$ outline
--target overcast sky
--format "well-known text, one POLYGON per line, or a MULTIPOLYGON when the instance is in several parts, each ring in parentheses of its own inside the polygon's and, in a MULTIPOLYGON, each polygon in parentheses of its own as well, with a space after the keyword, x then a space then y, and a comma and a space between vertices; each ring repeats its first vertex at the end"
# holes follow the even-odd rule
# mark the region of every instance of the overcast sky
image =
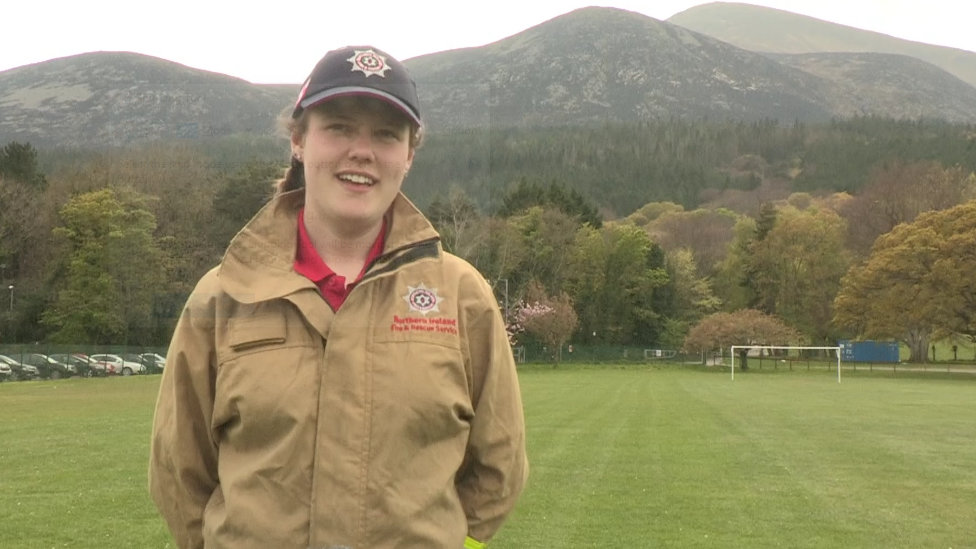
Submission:
MULTIPOLYGON (((620 0, 598 4, 568 0, 490 0, 471 7, 465 2, 440 0, 358 1, 315 0, 299 2, 277 1, 171 0, 143 3, 115 0, 2 0, 0 31, 0 71, 45 60, 93 51, 130 51, 160 57, 197 68, 236 76, 257 83, 300 83, 325 51, 345 45, 371 44, 402 60, 429 53, 491 43, 573 10, 590 5, 610 6, 637 12, 662 20, 693 6, 708 3, 700 0, 620 0)), ((773 7, 911 40, 976 51, 976 3, 971 0, 754 0, 748 3, 773 7)))

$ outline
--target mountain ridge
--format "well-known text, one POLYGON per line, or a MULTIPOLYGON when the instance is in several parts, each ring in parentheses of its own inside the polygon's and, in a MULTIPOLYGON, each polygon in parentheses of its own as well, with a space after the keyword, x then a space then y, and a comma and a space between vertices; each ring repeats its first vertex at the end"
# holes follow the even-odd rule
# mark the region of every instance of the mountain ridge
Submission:
POLYGON ((738 2, 713 2, 692 7, 668 18, 669 22, 729 43, 750 51, 770 53, 865 52, 907 55, 930 63, 945 70, 970 85, 976 87, 976 52, 899 38, 882 33, 861 29, 779 9, 738 2))
MULTIPOLYGON (((944 118, 953 122, 976 123, 976 89, 932 65, 910 57, 869 54, 787 56, 752 52, 671 23, 616 8, 589 7, 577 9, 490 44, 415 57, 404 61, 417 81, 423 114, 432 133, 509 126, 551 127, 635 122, 673 118, 720 120, 778 119, 784 121, 826 122, 832 118, 868 114, 898 118, 944 118)), ((113 147, 150 140, 209 139, 235 135, 280 136, 276 122, 292 108, 299 84, 253 84, 245 80, 131 52, 94 52, 61 58, 0 72, 0 142, 31 141, 35 146, 113 147)))

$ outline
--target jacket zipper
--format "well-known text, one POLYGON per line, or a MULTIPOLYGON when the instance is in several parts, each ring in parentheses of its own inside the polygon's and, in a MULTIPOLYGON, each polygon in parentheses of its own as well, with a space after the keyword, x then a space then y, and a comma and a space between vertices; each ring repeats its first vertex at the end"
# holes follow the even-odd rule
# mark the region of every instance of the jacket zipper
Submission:
MULTIPOLYGON (((357 286, 362 283, 368 280, 398 269, 406 265, 425 258, 438 257, 438 252, 437 243, 440 239, 436 237, 390 252, 389 256, 405 249, 407 251, 395 257, 381 267, 374 271, 368 272, 357 282, 357 286)), ((379 262, 379 258, 370 265, 370 268, 379 262)))

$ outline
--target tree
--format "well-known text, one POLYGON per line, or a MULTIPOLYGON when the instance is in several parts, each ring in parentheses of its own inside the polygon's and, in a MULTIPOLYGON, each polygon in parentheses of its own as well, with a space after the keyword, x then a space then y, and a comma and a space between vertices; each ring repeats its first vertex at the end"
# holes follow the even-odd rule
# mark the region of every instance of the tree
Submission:
POLYGON ((723 261, 717 266, 715 274, 712 279, 716 297, 721 301, 723 310, 730 312, 748 307, 751 297, 751 292, 745 281, 746 263, 749 259, 749 248, 753 240, 756 230, 756 223, 753 218, 746 216, 741 216, 737 220, 733 230, 733 236, 728 253, 723 261))
POLYGON ((41 240, 46 240, 40 231, 44 231, 48 216, 43 200, 45 194, 0 177, 0 263, 5 265, 5 277, 12 278, 20 274, 26 274, 21 267, 25 256, 36 250, 41 240))
POLYGON ((646 204, 628 216, 626 220, 640 227, 644 227, 649 223, 657 219, 666 213, 677 212, 683 212, 684 208, 680 205, 672 202, 652 202, 646 204))
POLYGON ((220 181, 213 199, 213 217, 216 222, 218 238, 215 243, 219 249, 226 248, 232 239, 273 196, 275 181, 283 176, 284 171, 279 164, 270 162, 250 162, 231 174, 224 173, 219 176, 220 181))
MULTIPOLYGON (((220 166, 231 166, 233 171, 217 171, 217 164, 198 146, 210 141, 189 140, 181 144, 153 142, 140 146, 113 151, 109 154, 95 154, 61 166, 52 172, 50 180, 51 202, 60 206, 79 195, 108 188, 130 188, 146 197, 144 206, 156 220, 154 235, 170 260, 166 286, 156 297, 153 317, 158 329, 157 344, 167 340, 176 318, 195 282, 219 262, 228 242, 242 225, 241 216, 227 215, 242 205, 245 211, 254 204, 252 191, 267 196, 271 178, 284 172, 279 168, 269 167, 265 177, 246 176, 248 163, 236 159, 223 162, 220 166), (222 187, 228 202, 225 210, 218 214, 214 209, 214 197, 222 187)), ((242 147, 236 142, 231 145, 233 155, 246 158, 263 155, 253 148, 242 147)))
POLYGON ((763 241, 769 233, 774 227, 778 217, 778 211, 774 203, 766 201, 762 204, 756 224, 755 240, 759 242, 763 241))
POLYGON ((166 260, 152 236, 156 222, 145 206, 144 197, 132 192, 104 189, 78 196, 68 202, 60 211, 64 226, 54 229, 55 236, 63 242, 67 256, 66 281, 53 306, 42 315, 42 322, 54 330, 51 340, 64 343, 148 343, 151 336, 151 310, 154 296, 163 286, 166 276, 166 260))
POLYGON ((677 316, 686 320, 698 320, 706 313, 714 312, 719 304, 712 291, 708 280, 697 276, 694 256, 690 250, 684 249, 680 249, 667 253, 667 272, 669 284, 672 288, 677 316))
MULTIPOLYGON (((131 189, 142 196, 142 205, 155 219, 154 240, 168 258, 167 279, 154 295, 151 317, 149 323, 152 342, 158 345, 168 340, 179 312, 196 281, 218 262, 230 238, 236 231, 228 227, 228 220, 214 213, 213 204, 218 187, 227 182, 226 173, 218 172, 214 160, 198 147, 201 141, 179 143, 153 142, 140 146, 87 155, 77 161, 60 163, 50 176, 50 202, 60 207, 79 195, 106 189, 131 189)), ((67 273, 52 276, 47 286, 56 294, 67 273)), ((242 151, 238 142, 234 152, 239 156, 247 158, 261 155, 253 148, 242 151)), ((56 259, 56 254, 49 253, 47 262, 66 270, 67 262, 56 259)), ((233 202, 242 189, 229 188, 227 192, 233 202)), ((223 163, 228 166, 247 166, 242 160, 223 163)), ((46 264, 42 272, 55 273, 54 269, 46 264)), ((44 234, 51 234, 53 224, 44 234)))
POLYGON ((534 336, 545 344, 553 353, 554 365, 558 365, 561 355, 561 349, 575 331, 578 323, 578 319, 569 297, 565 292, 553 297, 547 295, 544 288, 534 281, 529 284, 525 302, 516 313, 519 324, 524 327, 524 331, 534 336))
POLYGON ((486 235, 479 240, 479 245, 475 249, 472 262, 481 273, 490 280, 507 279, 512 279, 513 290, 517 271, 529 253, 523 242, 523 236, 518 225, 507 219, 499 218, 483 217, 474 229, 482 232, 486 235))
POLYGON ((763 239, 751 247, 748 265, 757 308, 777 316, 806 335, 811 341, 823 343, 832 341, 833 300, 839 290, 840 280, 847 271, 850 261, 844 246, 846 227, 844 220, 834 212, 822 209, 800 210, 786 205, 778 211, 775 222, 763 239))
POLYGON ((654 245, 643 230, 630 224, 608 224, 599 230, 584 224, 578 231, 570 252, 570 263, 563 287, 571 296, 578 312, 583 340, 612 344, 629 344, 642 339, 641 335, 647 332, 646 326, 658 323, 660 312, 655 310, 653 300, 655 290, 667 284, 667 274, 663 269, 650 267, 651 252, 654 245))
POLYGON ((455 185, 450 188, 446 201, 442 200, 440 196, 436 197, 429 207, 427 216, 441 235, 444 248, 448 251, 470 262, 474 257, 483 239, 489 236, 486 232, 476 205, 460 186, 455 185))
POLYGON ((46 177, 39 169, 36 149, 29 142, 23 143, 13 141, 4 146, 0 151, 0 177, 7 180, 12 181, 33 189, 43 189, 47 184, 46 177))
POLYGON ((936 312, 934 318, 937 335, 960 335, 976 344, 976 200, 921 220, 922 224, 931 223, 944 238, 941 243, 941 252, 932 269, 931 283, 939 292, 935 306, 936 312))
POLYGON ((684 341, 683 351, 689 353, 704 353, 723 350, 735 345, 795 345, 801 342, 801 336, 792 328, 786 325, 781 319, 754 309, 743 309, 732 313, 726 312, 715 313, 704 318, 691 329, 684 341))
POLYGON ((662 319, 661 335, 657 343, 663 346, 674 348, 680 347, 691 326, 705 315, 717 311, 722 301, 715 297, 710 280, 698 276, 694 256, 690 250, 676 250, 667 254, 666 261, 667 283, 661 291, 669 303, 668 316, 662 319))
POLYGON ((770 314, 775 311, 775 304, 762 296, 760 290, 765 274, 761 269, 752 259, 755 254, 755 250, 762 244, 775 225, 779 212, 771 202, 764 202, 761 207, 760 213, 755 225, 755 233, 747 246, 747 254, 744 262, 741 283, 746 290, 749 307, 758 309, 770 314))
POLYGON ((900 225, 877 240, 866 260, 849 271, 842 281, 840 291, 835 301, 834 323, 858 337, 901 340, 911 349, 910 362, 927 361, 929 340, 933 335, 970 334, 974 331, 972 321, 976 290, 972 269, 976 266, 971 244, 976 241, 976 200, 947 210, 928 212, 919 216, 915 222, 900 225))
POLYGON ((533 207, 540 207, 556 209, 571 217, 578 217, 580 222, 598 228, 602 227, 602 220, 597 207, 576 190, 568 189, 561 183, 552 180, 547 188, 521 177, 503 197, 503 204, 497 214, 503 217, 510 217, 526 211, 533 207))
POLYGON ((577 220, 556 209, 544 209, 540 207, 533 207, 523 214, 507 219, 519 236, 520 262, 512 274, 512 295, 523 295, 530 281, 534 280, 540 283, 551 296, 557 294, 564 288, 564 280, 568 272, 571 256, 567 251, 571 250, 579 224, 577 220))
POLYGON ((715 269, 725 258, 734 235, 733 231, 738 216, 727 210, 714 210, 698 209, 688 212, 666 212, 646 225, 646 229, 654 241, 659 243, 664 250, 669 252, 681 249, 690 251, 695 259, 697 276, 702 277, 713 275, 715 269))
POLYGON ((868 182, 861 193, 842 207, 841 213, 848 221, 847 244, 857 257, 864 257, 869 253, 874 242, 879 236, 889 232, 899 224, 911 222, 923 212, 950 208, 976 196, 976 176, 959 166, 947 168, 934 161, 907 162, 897 159, 878 164, 871 170, 868 182))

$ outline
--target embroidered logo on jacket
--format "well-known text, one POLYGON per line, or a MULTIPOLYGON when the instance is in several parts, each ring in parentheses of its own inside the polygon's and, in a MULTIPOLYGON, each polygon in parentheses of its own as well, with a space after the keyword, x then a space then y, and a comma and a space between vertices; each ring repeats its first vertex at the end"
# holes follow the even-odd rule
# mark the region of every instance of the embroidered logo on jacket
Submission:
POLYGON ((438 305, 444 298, 438 295, 437 288, 428 289, 422 282, 416 287, 408 286, 408 293, 402 298, 407 302, 411 312, 417 312, 425 316, 431 312, 440 312, 438 305))
POLYGON ((401 297, 407 302, 410 313, 418 313, 422 316, 401 316, 394 313, 391 331, 396 332, 424 332, 457 335, 457 318, 446 318, 435 315, 428 318, 428 313, 441 313, 439 306, 446 298, 438 294, 438 288, 428 288, 421 282, 416 287, 407 285, 407 294, 401 297))

